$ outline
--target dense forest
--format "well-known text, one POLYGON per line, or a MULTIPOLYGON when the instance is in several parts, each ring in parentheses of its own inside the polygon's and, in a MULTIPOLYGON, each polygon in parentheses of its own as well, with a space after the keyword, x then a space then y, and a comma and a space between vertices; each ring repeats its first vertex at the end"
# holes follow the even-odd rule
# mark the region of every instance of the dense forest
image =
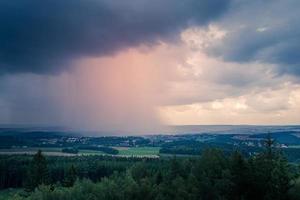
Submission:
POLYGON ((155 199, 159 200, 194 199, 212 200, 216 199, 245 200, 249 199, 277 200, 300 199, 299 167, 288 162, 280 150, 275 148, 274 141, 270 138, 265 141, 265 148, 260 153, 247 157, 238 151, 227 154, 215 148, 209 148, 203 151, 200 156, 192 157, 176 157, 160 159, 142 158, 122 158, 107 156, 44 157, 41 151, 32 157, 28 156, 0 156, 0 188, 25 188, 20 192, 16 193, 11 199, 44 200, 66 200, 70 199, 79 200, 117 200, 122 199, 126 200, 155 199))

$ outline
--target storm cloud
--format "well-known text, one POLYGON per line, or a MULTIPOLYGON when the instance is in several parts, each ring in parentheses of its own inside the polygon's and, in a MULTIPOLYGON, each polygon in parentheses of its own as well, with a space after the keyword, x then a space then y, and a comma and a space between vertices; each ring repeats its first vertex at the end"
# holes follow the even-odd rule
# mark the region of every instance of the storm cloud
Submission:
POLYGON ((6 73, 27 72, 44 74, 61 72, 71 66, 73 61, 84 57, 88 57, 110 55, 122 49, 142 44, 150 46, 160 41, 169 40, 175 40, 179 33, 188 26, 195 25, 205 25, 210 21, 220 16, 229 6, 231 0, 207 0, 203 1, 193 0, 163 0, 165 1, 155 0, 150 1, 144 0, 130 0, 126 1, 120 0, 73 0, 69 1, 53 0, 18 0, 14 1, 8 0, 1 0, 0 5, 0 73, 6 73))
POLYGON ((152 132, 160 129, 163 124, 299 124, 300 86, 300 39, 299 8, 300 4, 298 0, 120 0, 71 0, 67 1, 55 0, 0 0, 0 124, 24 124, 64 126, 80 130, 94 130, 109 133, 133 133, 152 132))
POLYGON ((300 1, 296 0, 280 0, 264 1, 256 0, 252 1, 236 0, 232 5, 230 9, 222 19, 218 23, 219 26, 226 30, 227 33, 222 42, 207 48, 207 51, 210 55, 222 57, 224 60, 245 63, 254 61, 273 64, 278 66, 276 72, 279 74, 287 73, 293 75, 300 76, 300 32, 299 13, 300 1))

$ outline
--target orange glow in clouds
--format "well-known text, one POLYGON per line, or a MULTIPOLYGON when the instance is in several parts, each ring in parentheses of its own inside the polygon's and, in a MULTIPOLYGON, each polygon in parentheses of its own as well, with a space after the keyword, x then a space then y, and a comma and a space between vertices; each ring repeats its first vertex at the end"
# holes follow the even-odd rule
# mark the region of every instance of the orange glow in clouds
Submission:
POLYGON ((162 92, 163 76, 163 70, 162 63, 159 59, 156 54, 152 52, 130 49, 111 57, 85 59, 78 63, 78 68, 68 77, 67 95, 64 95, 65 107, 69 107, 68 112, 72 114, 70 124, 74 124, 74 115, 78 117, 78 124, 82 125, 82 119, 85 128, 93 127, 94 130, 98 129, 112 131, 140 131, 155 130, 160 124, 157 115, 156 107, 160 98, 158 94, 162 92), (113 130, 110 127, 115 127, 113 130))

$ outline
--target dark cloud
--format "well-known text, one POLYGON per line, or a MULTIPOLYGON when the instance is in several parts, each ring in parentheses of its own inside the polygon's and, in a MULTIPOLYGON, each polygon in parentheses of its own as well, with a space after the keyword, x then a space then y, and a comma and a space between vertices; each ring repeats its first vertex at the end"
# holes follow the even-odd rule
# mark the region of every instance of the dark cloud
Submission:
POLYGON ((162 1, 158 0, 130 0, 126 1, 120 0, 73 0, 69 1, 53 0, 17 0, 13 1, 9 0, 1 0, 0 5, 0 73, 32 72, 35 73, 56 73, 67 67, 75 59, 87 56, 95 56, 111 54, 120 49, 140 44, 144 44, 149 45, 154 44, 158 41, 167 39, 171 40, 175 38, 179 31, 190 25, 198 25, 205 24, 209 21, 217 17, 225 11, 228 5, 230 0, 166 0, 162 1))
POLYGON ((300 32, 299 13, 300 1, 296 0, 280 0, 264 1, 256 0, 252 1, 236 0, 226 16, 221 20, 220 25, 224 27, 228 32, 222 44, 213 47, 207 50, 210 54, 220 56, 229 61, 245 62, 256 61, 273 64, 277 65, 277 73, 287 73, 300 76, 300 32))

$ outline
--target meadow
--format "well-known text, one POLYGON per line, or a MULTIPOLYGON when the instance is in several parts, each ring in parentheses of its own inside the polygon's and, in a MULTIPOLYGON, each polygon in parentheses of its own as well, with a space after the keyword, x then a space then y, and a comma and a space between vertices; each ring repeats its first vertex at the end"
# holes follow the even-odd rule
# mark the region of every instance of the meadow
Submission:
POLYGON ((159 154, 160 147, 115 147, 119 152, 118 156, 119 155, 124 156, 158 156, 159 154))
MULTIPOLYGON (((78 153, 74 154, 62 152, 62 148, 58 148, 54 147, 56 148, 18 148, 4 149, 0 149, 0 155, 21 155, 25 154, 27 155, 31 155, 35 154, 38 150, 42 150, 45 155, 50 156, 79 156, 100 155, 111 155, 104 152, 95 150, 80 149, 78 153)), ((131 156, 136 157, 158 157, 159 153, 160 147, 112 147, 112 148, 116 149, 120 152, 119 153, 112 156, 129 157, 131 156)))

